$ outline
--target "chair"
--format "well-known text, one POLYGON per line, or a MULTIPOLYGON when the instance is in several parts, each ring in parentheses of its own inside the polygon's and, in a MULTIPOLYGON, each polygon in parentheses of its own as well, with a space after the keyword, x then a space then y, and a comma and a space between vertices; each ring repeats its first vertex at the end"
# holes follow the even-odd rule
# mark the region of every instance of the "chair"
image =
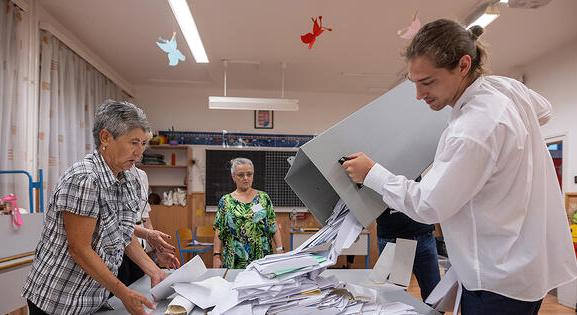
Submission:
POLYGON ((181 263, 182 264, 186 263, 185 262, 183 253, 191 253, 193 257, 198 254, 208 252, 213 249, 213 244, 205 241, 208 240, 212 241, 212 239, 214 232, 210 226, 200 226, 195 228, 195 233, 192 233, 192 230, 188 228, 182 228, 176 231, 176 235, 177 241, 177 245, 179 252, 181 263), (206 242, 202 242, 197 238, 201 238, 201 240, 206 242))

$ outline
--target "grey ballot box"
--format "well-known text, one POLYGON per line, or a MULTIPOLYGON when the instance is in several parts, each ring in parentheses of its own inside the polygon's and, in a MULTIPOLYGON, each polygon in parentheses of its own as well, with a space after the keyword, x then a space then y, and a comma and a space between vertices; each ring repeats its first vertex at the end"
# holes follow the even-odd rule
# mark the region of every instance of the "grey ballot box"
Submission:
POLYGON ((376 162, 382 165, 396 175, 403 175, 410 179, 418 177, 432 162, 440 136, 447 124, 451 110, 450 106, 439 112, 433 112, 425 102, 416 100, 414 83, 405 81, 360 109, 300 147, 285 179, 287 183, 313 215, 323 224, 330 215, 339 197, 345 202, 360 223, 367 228, 386 208, 381 196, 368 187, 359 188, 351 181, 338 161, 342 157, 357 152, 364 152, 376 162))

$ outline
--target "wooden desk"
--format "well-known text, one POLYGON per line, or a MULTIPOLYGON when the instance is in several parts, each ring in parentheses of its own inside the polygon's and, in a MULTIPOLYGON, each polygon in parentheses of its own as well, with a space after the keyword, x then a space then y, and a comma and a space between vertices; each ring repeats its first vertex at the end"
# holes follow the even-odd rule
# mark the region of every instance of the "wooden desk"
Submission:
MULTIPOLYGON (((352 255, 365 256, 365 268, 369 270, 370 243, 370 234, 368 230, 363 230, 355 242, 348 248, 343 250, 342 255, 352 255)), ((319 230, 309 230, 305 231, 291 230, 290 233, 290 250, 296 248, 302 244, 314 234, 319 230)))

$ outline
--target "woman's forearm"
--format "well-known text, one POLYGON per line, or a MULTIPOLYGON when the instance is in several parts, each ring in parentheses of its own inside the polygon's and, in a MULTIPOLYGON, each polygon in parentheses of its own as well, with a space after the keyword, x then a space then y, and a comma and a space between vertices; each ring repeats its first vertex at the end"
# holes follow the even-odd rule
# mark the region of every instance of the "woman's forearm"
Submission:
MULTIPOLYGON (((274 240, 275 246, 276 248, 280 248, 283 247, 282 241, 282 237, 280 229, 280 227, 277 223, 277 228, 275 233, 273 237, 273 242, 274 240)), ((284 248, 283 249, 284 251, 284 248)))
MULTIPOLYGON (((132 240, 125 250, 125 254, 143 270, 145 274, 149 275, 151 278, 158 275, 159 272, 162 272, 158 266, 153 262, 140 245, 137 239, 133 236, 132 240)), ((135 234, 136 236, 136 229, 135 234)))
POLYGON ((69 252, 73 259, 84 271, 116 296, 121 297, 128 289, 108 268, 100 256, 90 247, 83 247, 81 248, 69 246, 69 252))
POLYGON ((138 226, 138 225, 134 227, 134 235, 137 237, 144 239, 146 239, 148 235, 148 229, 142 226, 138 226))
POLYGON ((94 232, 96 224, 96 219, 88 217, 81 216, 65 211, 63 214, 64 225, 67 237, 69 253, 74 261, 89 275, 116 296, 120 297, 127 293, 129 289, 109 270, 104 261, 91 247, 92 235, 94 232))
POLYGON ((216 253, 222 253, 222 245, 221 241, 219 237, 219 232, 216 228, 215 230, 213 244, 213 252, 216 253))
POLYGON ((142 218, 143 222, 143 226, 147 229, 153 230, 154 228, 150 219, 151 218, 142 218))

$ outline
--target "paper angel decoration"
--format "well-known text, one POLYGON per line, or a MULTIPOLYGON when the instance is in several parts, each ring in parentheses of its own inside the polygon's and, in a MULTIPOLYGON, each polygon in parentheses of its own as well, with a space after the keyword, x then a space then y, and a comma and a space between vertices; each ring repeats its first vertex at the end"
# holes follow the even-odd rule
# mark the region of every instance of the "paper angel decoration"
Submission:
POLYGON ((171 40, 167 40, 160 38, 156 43, 160 49, 167 53, 169 61, 169 66, 173 66, 177 65, 179 61, 185 61, 185 56, 177 49, 177 45, 175 37, 175 33, 173 33, 171 40))

